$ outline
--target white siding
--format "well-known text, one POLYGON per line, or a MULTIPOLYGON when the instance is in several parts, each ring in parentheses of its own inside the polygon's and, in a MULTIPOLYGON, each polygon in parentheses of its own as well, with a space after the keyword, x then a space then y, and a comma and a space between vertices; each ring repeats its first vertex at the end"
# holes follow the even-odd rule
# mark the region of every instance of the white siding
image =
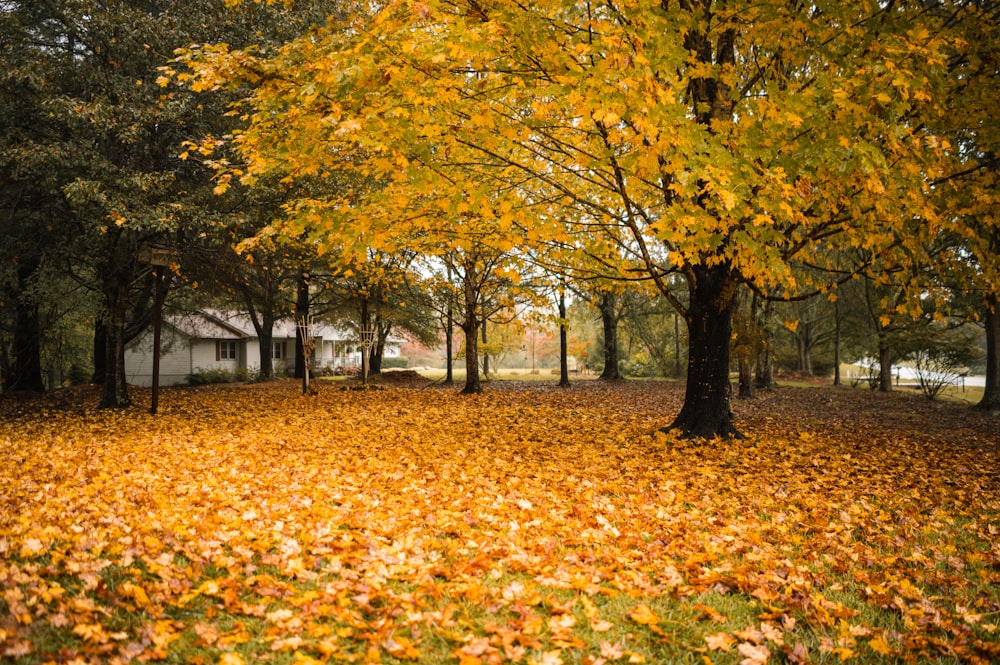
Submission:
POLYGON ((224 369, 235 370, 237 367, 237 360, 217 360, 217 353, 216 340, 210 339, 198 339, 193 342, 191 358, 192 371, 202 370, 224 369))
MULTIPOLYGON (((170 328, 165 327, 161 333, 160 386, 167 386, 185 383, 191 371, 191 350, 187 339, 170 328)), ((133 342, 126 350, 125 357, 126 380, 133 385, 152 386, 153 337, 152 333, 146 333, 133 342)))

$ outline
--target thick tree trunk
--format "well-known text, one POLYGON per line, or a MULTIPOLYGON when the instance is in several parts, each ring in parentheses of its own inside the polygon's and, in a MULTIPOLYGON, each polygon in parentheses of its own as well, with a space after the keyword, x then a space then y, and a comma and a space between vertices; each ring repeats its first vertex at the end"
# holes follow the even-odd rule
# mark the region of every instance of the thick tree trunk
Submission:
POLYGON ((373 346, 369 360, 369 375, 381 375, 384 356, 384 352, 385 346, 384 341, 380 340, 373 346))
POLYGON ((269 310, 262 312, 260 329, 257 331, 260 342, 260 379, 272 379, 274 376, 274 368, 273 357, 274 353, 273 342, 273 333, 274 317, 273 312, 269 310))
POLYGON ((604 367, 599 379, 604 380, 618 380, 622 378, 619 368, 619 351, 617 331, 618 318, 617 313, 617 299, 614 293, 605 292, 600 302, 599 307, 601 315, 604 339, 603 345, 604 351, 604 367))
POLYGON ((665 431, 678 429, 685 438, 742 438, 742 434, 735 427, 730 406, 729 361, 733 311, 735 300, 736 282, 728 267, 722 266, 698 266, 693 269, 694 277, 689 284, 690 302, 687 317, 689 332, 689 356, 685 398, 681 411, 675 420, 665 431))
POLYGON ((461 394, 478 394, 482 392, 482 387, 480 379, 478 361, 478 326, 471 327, 462 326, 465 335, 466 343, 465 348, 466 382, 461 394))
POLYGON ((129 285, 122 279, 119 283, 108 286, 106 294, 105 337, 105 367, 102 396, 98 407, 102 409, 124 408, 132 405, 128 390, 125 372, 124 354, 129 303, 129 285))
POLYGON ((993 297, 988 299, 985 315, 985 325, 987 346, 986 367, 986 379, 984 395, 975 408, 995 414, 1000 414, 1000 298, 993 297))
POLYGON ((879 391, 884 392, 889 392, 893 390, 892 379, 892 358, 891 349, 884 335, 880 335, 879 342, 879 366, 880 370, 879 379, 879 391))
POLYGON ((558 310, 560 322, 559 325, 560 350, 560 374, 559 387, 567 387, 570 385, 568 363, 567 315, 566 308, 565 295, 561 288, 559 293, 558 310))
POLYGON ((380 316, 376 316, 376 320, 375 327, 377 331, 377 337, 375 345, 372 348, 369 361, 369 374, 374 375, 381 374, 383 363, 386 344, 391 329, 391 325, 385 325, 380 316))
POLYGON ((39 309, 32 293, 29 282, 33 279, 39 264, 35 261, 26 261, 18 265, 18 282, 20 289, 20 294, 15 305, 15 322, 13 334, 12 349, 13 360, 8 385, 8 389, 40 392, 44 391, 41 367, 41 328, 39 320, 39 309))

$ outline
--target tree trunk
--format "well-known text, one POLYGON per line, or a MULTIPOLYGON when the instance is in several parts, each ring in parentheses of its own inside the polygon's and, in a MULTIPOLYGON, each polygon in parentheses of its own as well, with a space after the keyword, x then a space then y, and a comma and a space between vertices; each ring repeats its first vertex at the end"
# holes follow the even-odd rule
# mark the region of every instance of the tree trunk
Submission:
POLYGON ((383 340, 379 339, 373 347, 370 354, 369 363, 369 375, 377 375, 381 374, 384 355, 385 344, 383 340))
POLYGON ((879 392, 889 392, 893 390, 892 381, 892 362, 891 349, 886 339, 885 335, 880 334, 879 339, 879 366, 880 370, 879 381, 879 392))
POLYGON ((91 383, 97 384, 103 384, 105 379, 107 363, 106 351, 107 343, 107 327, 104 317, 99 315, 95 321, 93 341, 93 363, 94 369, 91 383))
POLYGON ((487 380, 489 379, 490 372, 489 361, 489 353, 486 351, 488 342, 487 335, 487 321, 483 320, 481 323, 482 341, 484 348, 482 355, 483 378, 487 380))
POLYGON ((454 375, 453 371, 454 359, 453 338, 454 340, 454 317, 452 307, 449 305, 447 313, 445 329, 446 355, 446 375, 444 383, 449 386, 454 384, 454 375))
POLYGON ((748 358, 743 357, 739 359, 739 387, 738 396, 742 399, 751 399, 755 397, 755 389, 753 375, 753 369, 748 358))
POLYGON ((797 363, 798 365, 797 370, 806 374, 812 375, 811 357, 811 349, 813 345, 812 332, 812 323, 800 323, 799 329, 794 336, 796 343, 798 359, 797 363))
POLYGON ((761 347, 757 357, 754 382, 756 390, 772 391, 776 385, 774 377, 773 348, 774 333, 773 320, 775 305, 773 301, 765 300, 762 307, 756 307, 757 311, 756 316, 761 336, 761 347))
POLYGON ((273 358, 274 354, 273 341, 274 314, 272 308, 268 307, 261 314, 261 322, 260 329, 257 331, 260 343, 260 379, 272 379, 274 376, 274 367, 273 358))
POLYGON ((682 377, 681 344, 679 321, 680 316, 675 311, 674 316, 674 377, 678 379, 682 377))
POLYGON ((39 265, 39 261, 26 261, 19 264, 17 272, 19 293, 15 306, 15 321, 12 345, 13 359, 8 389, 40 392, 44 391, 41 367, 41 328, 39 320, 39 309, 29 282, 33 279, 39 265))
POLYGON ((735 427, 730 406, 729 361, 733 311, 737 284, 727 265, 697 266, 692 269, 693 277, 689 283, 690 303, 686 317, 689 333, 689 355, 685 399, 680 413, 666 431, 678 429, 684 438, 742 438, 742 434, 735 427))
POLYGON ((452 275, 451 264, 447 262, 446 269, 448 287, 448 300, 446 312, 445 329, 446 355, 446 375, 444 384, 450 386, 454 384, 453 366, 454 364, 454 350, 453 346, 454 334, 454 309, 453 305, 454 297, 454 293, 451 288, 452 282, 452 275))
POLYGON ((620 380, 622 376, 619 369, 619 352, 617 332, 618 317, 617 312, 617 299, 614 293, 604 292, 599 307, 601 314, 604 338, 604 367, 602 373, 598 378, 602 380, 620 380))
POLYGON ((274 377, 273 348, 274 306, 271 297, 266 297, 259 310, 255 307, 252 292, 246 288, 243 292, 244 303, 259 340, 259 375, 261 379, 270 379, 274 377))
POLYGON ((128 391, 125 372, 124 353, 129 303, 128 292, 128 283, 119 279, 117 284, 108 285, 106 294, 105 337, 105 367, 102 396, 98 409, 127 408, 132 404, 128 391))
POLYGON ((560 374, 559 387, 566 387, 570 386, 568 364, 567 315, 565 297, 564 291, 560 287, 558 305, 559 321, 560 353, 560 374))
POLYGON ((301 332, 301 322, 308 319, 310 306, 309 287, 309 271, 304 271, 299 277, 297 281, 295 311, 296 334, 295 353, 294 378, 303 379, 306 371, 303 340, 301 332))
POLYGON ((466 263, 463 278, 463 282, 465 302, 465 318, 461 326, 465 335, 466 382, 461 394, 478 394, 482 392, 479 371, 477 343, 480 323, 478 316, 478 294, 477 289, 478 277, 474 260, 470 258, 466 263))
POLYGON ((391 330, 391 325, 386 325, 382 320, 380 315, 376 315, 376 320, 374 326, 377 332, 376 342, 371 351, 369 362, 369 371, 370 375, 376 375, 381 374, 382 370, 385 349, 387 340, 391 330))
POLYGON ((994 297, 988 297, 986 305, 985 318, 985 325, 987 346, 986 365, 986 379, 984 395, 974 408, 996 414, 1000 414, 1000 298, 994 297))
POLYGON ((836 299, 834 302, 835 325, 834 330, 834 339, 833 343, 834 349, 834 378, 833 385, 838 386, 842 384, 840 365, 841 365, 841 321, 839 303, 836 299))

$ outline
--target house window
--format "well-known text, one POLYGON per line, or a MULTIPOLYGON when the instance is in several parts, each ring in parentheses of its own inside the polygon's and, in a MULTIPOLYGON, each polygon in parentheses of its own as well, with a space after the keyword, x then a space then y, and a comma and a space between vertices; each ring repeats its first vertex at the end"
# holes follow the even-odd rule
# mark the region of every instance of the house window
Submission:
POLYGON ((221 340, 217 342, 218 346, 218 351, 217 355, 219 360, 237 360, 237 341, 229 341, 221 340))
POLYGON ((282 359, 284 356, 284 342, 276 342, 272 344, 272 359, 282 359))

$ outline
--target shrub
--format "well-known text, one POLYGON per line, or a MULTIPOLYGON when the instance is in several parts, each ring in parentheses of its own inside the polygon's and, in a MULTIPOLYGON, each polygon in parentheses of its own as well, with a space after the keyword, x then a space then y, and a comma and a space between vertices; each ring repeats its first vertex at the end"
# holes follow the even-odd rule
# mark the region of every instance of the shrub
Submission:
POLYGON ((252 383, 260 380, 260 371, 255 367, 251 368, 239 368, 235 370, 231 370, 223 368, 196 368, 195 372, 187 376, 187 383, 192 386, 227 383, 252 383))

